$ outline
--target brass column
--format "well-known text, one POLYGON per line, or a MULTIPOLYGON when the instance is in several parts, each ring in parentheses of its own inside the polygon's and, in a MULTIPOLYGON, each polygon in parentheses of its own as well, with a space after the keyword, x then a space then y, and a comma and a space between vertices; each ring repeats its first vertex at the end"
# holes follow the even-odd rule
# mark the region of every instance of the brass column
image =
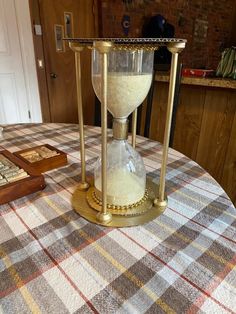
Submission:
POLYGON ((76 78, 76 88, 77 92, 78 112, 79 127, 80 139, 80 146, 81 168, 81 180, 78 185, 78 188, 83 191, 83 190, 87 190, 89 188, 89 184, 86 179, 86 172, 85 153, 85 149, 84 132, 83 111, 82 99, 81 78, 81 69, 80 54, 83 49, 83 47, 78 44, 70 42, 70 48, 75 52, 75 56, 76 78))
POLYGON ((132 147, 135 148, 136 144, 136 140, 137 124, 137 108, 133 111, 132 116, 132 147))
POLYGON ((170 52, 172 53, 171 66, 170 78, 169 87, 168 100, 166 118, 164 137, 162 163, 161 168, 159 188, 158 197, 154 201, 154 205, 163 207, 167 205, 167 199, 165 196, 165 182, 166 170, 168 154, 169 147, 170 133, 172 119, 173 105, 175 89, 176 78, 178 59, 178 54, 185 48, 185 43, 169 43, 167 47, 170 52))
POLYGON ((94 41, 94 48, 98 50, 100 54, 101 58, 101 101, 102 133, 102 155, 101 153, 102 167, 101 179, 102 183, 102 210, 97 215, 97 220, 100 222, 105 224, 108 223, 112 220, 112 214, 108 211, 107 206, 107 78, 108 58, 108 54, 112 46, 112 42, 100 41, 94 41))

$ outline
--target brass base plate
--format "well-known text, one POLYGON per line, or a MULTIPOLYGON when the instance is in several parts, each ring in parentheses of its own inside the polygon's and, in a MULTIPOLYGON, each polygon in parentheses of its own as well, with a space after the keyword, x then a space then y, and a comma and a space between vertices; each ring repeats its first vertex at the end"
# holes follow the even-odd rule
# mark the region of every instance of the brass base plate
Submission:
MULTIPOLYGON (((158 185, 154 183, 149 179, 147 177, 147 182, 146 187, 148 191, 148 196, 149 200, 153 205, 146 211, 138 215, 129 215, 131 216, 117 215, 113 214, 110 222, 106 223, 100 222, 97 217, 98 211, 90 207, 87 201, 87 192, 76 189, 72 196, 72 205, 75 211, 87 220, 93 223, 109 227, 124 227, 140 225, 148 222, 159 216, 165 210, 166 206, 158 206, 153 204, 155 198, 158 190, 158 185)), ((93 185, 91 183, 91 188, 93 185)))

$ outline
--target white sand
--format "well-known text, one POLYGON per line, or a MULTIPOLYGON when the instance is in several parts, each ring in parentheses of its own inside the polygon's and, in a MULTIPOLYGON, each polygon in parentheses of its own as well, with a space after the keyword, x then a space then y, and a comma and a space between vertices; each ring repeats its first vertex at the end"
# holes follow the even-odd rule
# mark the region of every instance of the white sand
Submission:
MULTIPOLYGON (((119 118, 123 118, 128 116, 132 112, 141 104, 147 95, 152 81, 152 74, 147 74, 133 75, 128 73, 116 72, 109 72, 108 75, 108 109, 114 117, 119 118)), ((95 92, 98 98, 101 99, 101 84, 100 75, 94 75, 92 79, 95 92)))
MULTIPOLYGON (((109 202, 115 205, 121 205, 119 206, 128 205, 137 202, 144 196, 145 190, 145 182, 143 185, 143 181, 134 174, 126 170, 122 169, 115 169, 109 171, 107 175, 107 195, 109 202)), ((101 177, 95 179, 95 187, 101 192, 101 177)))

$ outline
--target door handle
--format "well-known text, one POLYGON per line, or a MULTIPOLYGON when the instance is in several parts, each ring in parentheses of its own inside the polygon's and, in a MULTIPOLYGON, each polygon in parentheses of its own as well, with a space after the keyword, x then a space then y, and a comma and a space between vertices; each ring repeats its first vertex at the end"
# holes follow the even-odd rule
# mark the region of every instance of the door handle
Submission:
POLYGON ((58 76, 54 73, 50 73, 50 77, 53 79, 56 79, 57 77, 58 76))

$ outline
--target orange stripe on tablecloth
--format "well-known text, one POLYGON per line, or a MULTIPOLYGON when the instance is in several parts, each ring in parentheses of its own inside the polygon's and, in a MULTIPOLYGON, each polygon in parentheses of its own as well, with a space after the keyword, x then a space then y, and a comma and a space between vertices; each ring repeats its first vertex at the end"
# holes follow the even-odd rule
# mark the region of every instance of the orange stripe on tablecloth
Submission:
MULTIPOLYGON (((38 269, 39 270, 35 272, 30 274, 31 275, 24 279, 22 279, 22 283, 23 281, 24 285, 33 280, 48 270, 54 267, 55 265, 54 261, 51 258, 51 263, 48 263, 44 268, 38 269)), ((59 264, 66 259, 75 253, 79 252, 81 250, 91 243, 85 242, 76 248, 71 247, 69 251, 64 255, 57 259, 57 263, 59 264)), ((11 293, 17 289, 17 287, 12 287, 8 289, 3 291, 0 291, 0 298, 2 298, 11 293)), ((107 230, 102 232, 104 233, 98 235, 93 238, 94 240, 95 241, 99 239, 110 231, 111 230, 105 229, 107 230)), ((39 240, 35 235, 35 239, 39 242, 39 240)), ((7 255, 6 253, 3 258, 7 255)), ((46 252, 42 249, 45 253, 46 255, 46 252)))
POLYGON ((187 219, 195 224, 196 224, 204 228, 205 229, 206 229, 213 233, 218 235, 218 236, 223 238, 235 244, 236 244, 236 241, 227 237, 224 235, 219 233, 212 229, 207 226, 206 226, 191 218, 177 211, 169 206, 169 203, 168 205, 168 209, 187 219))
MULTIPOLYGON (((140 280, 132 273, 128 270, 116 260, 105 250, 96 242, 91 238, 89 236, 87 233, 81 230, 78 230, 78 233, 85 239, 105 258, 118 270, 138 287, 144 291, 149 297, 151 299, 157 304, 165 311, 171 314, 172 312, 172 314, 177 313, 168 305, 150 289, 144 285, 144 283, 140 280)), ((62 215, 63 213, 51 200, 47 199, 47 202, 49 206, 62 215)), ((62 216, 65 220, 70 222, 71 224, 76 226, 76 224, 68 219, 65 218, 67 217, 62 216)))
MULTIPOLYGON (((206 288, 207 293, 212 294, 216 288, 220 285, 221 281, 222 280, 226 277, 231 270, 228 266, 228 263, 223 270, 217 274, 216 274, 214 279, 212 281, 206 288)), ((194 305, 195 305, 200 308, 203 304, 206 298, 206 296, 205 295, 201 295, 194 301, 194 305)), ((191 306, 187 312, 186 314, 192 314, 192 307, 194 306, 191 306)), ((236 265, 236 255, 234 255, 230 262, 234 261, 236 265)), ((227 281, 227 285, 228 285, 233 288, 235 288, 231 286, 227 281)), ((231 311, 231 313, 236 313, 236 312, 231 311)), ((216 299, 214 298, 214 300, 218 300, 216 299)))
MULTIPOLYGON (((202 252, 208 255, 217 261, 224 265, 226 265, 229 263, 224 258, 210 251, 209 250, 209 249, 204 247, 199 244, 194 242, 194 241, 183 234, 179 232, 175 229, 163 223, 158 220, 154 220, 153 222, 169 231, 172 235, 174 233, 178 238, 189 244, 198 249, 202 252)), ((229 264, 229 268, 230 266, 232 270, 235 266, 234 264, 233 264, 229 264)))
MULTIPOLYGON (((201 251, 207 254, 224 265, 229 263, 226 260, 219 256, 208 250, 208 248, 205 248, 198 244, 193 242, 192 240, 179 233, 177 233, 177 236, 186 242, 197 248, 201 251)), ((169 227, 169 230, 173 233, 174 231, 176 235, 176 230, 166 225, 161 224, 163 228, 163 226, 168 229, 169 227)), ((234 265, 232 264, 230 266, 232 270, 234 267, 234 265)), ((197 287, 197 289, 201 290, 201 288, 196 286, 197 287)), ((195 285, 196 284, 192 283, 193 286, 195 286, 195 285)), ((158 223, 158 221, 155 221, 155 223, 158 223)), ((224 307, 223 304, 222 306, 224 307)), ((228 310, 227 307, 226 309, 228 310)), ((204 291, 203 289, 202 291, 204 291)))
MULTIPOLYGON (((37 240, 42 249, 45 253, 50 259, 53 263, 55 267, 56 266, 64 276, 70 284, 79 294, 88 305, 94 313, 98 313, 96 309, 95 309, 93 305, 81 291, 78 287, 71 279, 62 268, 59 264, 50 253, 41 243, 40 241, 34 233, 28 226, 21 217, 21 215, 20 217, 16 211, 15 212, 15 213, 27 229, 30 234, 37 240)), ((23 284, 24 284, 23 280, 22 283, 23 284)))
POLYGON ((0 256, 4 256, 4 258, 2 260, 6 267, 7 267, 8 271, 16 285, 23 298, 28 306, 32 313, 41 313, 40 309, 38 305, 35 301, 34 299, 25 285, 19 274, 12 263, 10 259, 1 246, 0 247, 0 256))
MULTIPOLYGON (((229 212, 225 212, 225 209, 220 209, 217 207, 211 204, 211 202, 217 201, 215 200, 210 200, 210 203, 209 203, 205 201, 205 202, 199 199, 196 200, 196 199, 181 191, 181 189, 177 188, 176 189, 169 186, 168 185, 168 189, 172 190, 173 192, 171 193, 177 193, 184 196, 184 198, 186 198, 190 200, 195 203, 196 203, 196 201, 206 207, 210 207, 214 209, 222 214, 222 213, 227 216, 232 217, 230 218, 236 219, 236 215, 234 215, 229 212)), ((185 186, 187 185, 183 185, 183 189, 185 186)), ((226 206, 230 207, 227 205, 226 205, 226 206)))
MULTIPOLYGON (((192 240, 187 238, 188 237, 185 237, 181 234, 178 233, 178 236, 183 240, 188 243, 189 243, 194 246, 199 248, 202 252, 204 252, 209 255, 213 258, 222 263, 225 265, 227 263, 228 265, 228 262, 226 261, 221 257, 217 255, 212 252, 208 251, 207 248, 205 248, 197 244, 192 242, 192 240)), ((166 228, 170 228, 171 230, 172 231, 176 233, 175 229, 171 229, 170 227, 166 226, 166 228)), ((235 267, 233 266, 235 265, 230 265, 231 268, 235 267)), ((202 289, 198 287, 196 287, 199 289, 202 289)), ((193 285, 195 285, 194 282, 193 285)))
MULTIPOLYGON (((203 225, 196 221, 188 217, 177 211, 173 209, 168 206, 169 209, 177 213, 181 216, 182 216, 195 223, 203 227, 220 236, 230 241, 231 242, 236 243, 236 241, 232 240, 233 239, 228 238, 225 236, 220 234, 204 225, 203 225)), ((53 179, 53 177, 50 178, 59 185, 61 186, 61 184, 57 182, 53 179)), ((67 189, 65 188, 66 191, 71 194, 71 192, 67 189)))
MULTIPOLYGON (((185 183, 181 185, 181 188, 177 187, 177 188, 170 187, 170 186, 166 184, 167 188, 173 191, 171 192, 173 193, 175 192, 180 194, 194 202, 198 201, 200 203, 203 205, 216 209, 217 211, 222 213, 223 212, 224 214, 234 218, 235 220, 236 216, 236 215, 226 212, 225 211, 224 209, 221 210, 217 207, 211 204, 211 202, 216 201, 216 199, 213 200, 209 199, 210 200, 210 204, 209 202, 205 202, 201 200, 197 200, 194 198, 189 196, 189 195, 182 192, 181 189, 188 185, 193 185, 191 186, 201 188, 197 186, 196 186, 190 182, 186 181, 181 178, 178 178, 179 182, 181 180, 185 183)), ((228 199, 223 196, 219 194, 216 194, 209 190, 204 190, 206 191, 209 193, 210 193, 219 197, 221 197, 229 201, 229 199, 228 199)), ((149 165, 148 167, 152 169, 154 171, 158 170, 152 166, 149 165)), ((201 180, 201 179, 193 177, 193 181, 195 179, 201 180)), ((198 194, 200 195, 197 191, 196 194, 198 194)), ((203 190, 205 189, 200 188, 203 190)), ((228 206, 229 208, 229 205, 225 205, 228 206)), ((175 169, 178 170, 178 169, 179 168, 175 169)), ((173 181, 174 183, 174 180, 173 181)))
MULTIPOLYGON (((183 194, 186 196, 188 195, 183 194)), ((207 205, 209 205, 208 203, 207 205)))
MULTIPOLYGON (((205 182, 201 180, 202 175, 201 177, 196 178, 192 177, 192 180, 193 182, 182 177, 181 178, 179 177, 176 179, 183 181, 185 184, 182 186, 186 186, 187 184, 199 189, 203 191, 207 191, 207 193, 212 194, 216 196, 224 199, 228 201, 230 200, 225 196, 220 194, 217 194, 217 193, 210 190, 207 190, 193 183, 195 180, 196 179, 203 182, 205 182)), ((177 170, 181 172, 181 171, 175 168, 170 166, 169 164, 168 167, 173 168, 171 169, 177 170)), ((189 170, 186 166, 185 168, 189 170)))
MULTIPOLYGON (((177 193, 184 196, 185 198, 189 199, 193 202, 196 203, 196 201, 201 204, 205 206, 206 207, 210 207, 225 215, 230 217, 234 219, 236 219, 236 215, 234 215, 229 212, 225 212, 225 210, 223 209, 219 209, 219 208, 215 206, 210 203, 204 202, 198 199, 198 200, 192 197, 187 194, 183 193, 180 189, 176 188, 178 189, 171 188, 169 185, 168 188, 168 189, 172 190, 175 193, 177 193)), ((213 202, 216 200, 210 200, 213 202)), ((183 187, 184 189, 184 186, 183 187)))
MULTIPOLYGON (((215 303, 219 305, 230 313, 235 314, 235 312, 234 312, 219 301, 213 297, 212 297, 208 291, 206 291, 190 280, 182 274, 180 273, 167 263, 158 256, 153 253, 154 252, 149 251, 142 245, 135 240, 120 229, 118 229, 122 234, 128 238, 133 242, 146 251, 146 252, 159 261, 164 265, 175 273, 185 281, 189 283, 192 286, 201 292, 207 297, 211 298, 215 303)), ((191 306, 193 307, 195 304, 195 303, 191 306)))

